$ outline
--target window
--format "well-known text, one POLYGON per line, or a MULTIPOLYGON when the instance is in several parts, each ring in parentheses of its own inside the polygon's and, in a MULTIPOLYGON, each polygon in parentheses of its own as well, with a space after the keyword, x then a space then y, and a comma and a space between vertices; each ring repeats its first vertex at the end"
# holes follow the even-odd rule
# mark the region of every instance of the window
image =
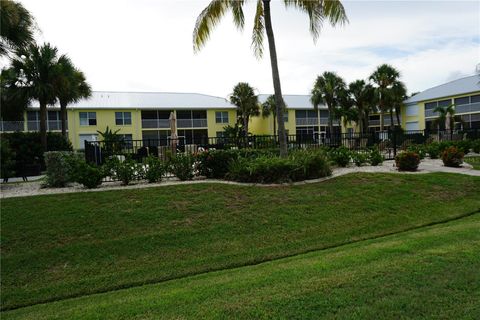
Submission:
POLYGON ((215 112, 215 115, 216 123, 228 123, 229 121, 228 116, 228 112, 215 112))
POLYGON ((216 137, 219 138, 224 138, 225 136, 225 132, 223 131, 217 131, 216 133, 216 137))
POLYGON ((464 97, 460 98, 455 98, 454 102, 456 106, 460 105, 469 104, 470 102, 470 97, 464 97))
POLYGON ((428 103, 425 103, 425 110, 435 109, 437 106, 437 102, 432 102, 428 103))
POLYGON ((406 129, 407 131, 414 130, 419 130, 419 125, 418 121, 414 121, 416 122, 406 122, 406 129))
POLYGON ((289 119, 288 115, 288 111, 284 111, 283 116, 284 122, 288 122, 288 117, 289 119))
POLYGON ((80 112, 80 125, 83 126, 95 126, 97 123, 96 116, 96 112, 80 112))
POLYGON ((480 95, 473 95, 475 96, 471 96, 471 101, 472 105, 474 103, 479 103, 480 101, 480 95))
POLYGON ((444 108, 445 108, 451 105, 452 101, 449 99, 447 100, 438 101, 438 106, 444 108))
POLYGON ((115 121, 116 125, 131 125, 131 112, 115 112, 115 121))
POLYGON ((80 149, 84 149, 85 147, 85 141, 97 141, 98 135, 96 134, 80 134, 79 137, 79 147, 80 149))
POLYGON ((406 115, 409 116, 416 116, 418 113, 418 106, 416 105, 409 105, 411 106, 406 106, 406 115))

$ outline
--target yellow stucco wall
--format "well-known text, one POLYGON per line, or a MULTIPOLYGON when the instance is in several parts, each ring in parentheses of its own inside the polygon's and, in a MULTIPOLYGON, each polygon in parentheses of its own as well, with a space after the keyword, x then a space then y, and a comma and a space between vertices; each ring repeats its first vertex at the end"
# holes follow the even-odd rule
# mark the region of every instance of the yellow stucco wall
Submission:
MULTIPOLYGON (((261 116, 253 117, 251 118, 249 124, 249 130, 251 134, 258 135, 275 135, 274 131, 273 114, 266 118, 261 116)), ((288 114, 288 120, 285 124, 285 128, 288 132, 288 134, 295 134, 296 130, 295 119, 295 110, 287 110, 288 114)), ((278 125, 277 128, 278 131, 278 125)))
POLYGON ((234 126, 236 122, 236 112, 235 110, 227 109, 214 109, 210 110, 207 110, 207 114, 208 136, 211 137, 216 137, 216 133, 219 132, 223 132, 225 127, 229 125, 234 126), (216 119, 215 114, 217 112, 228 112, 228 123, 216 123, 216 119))

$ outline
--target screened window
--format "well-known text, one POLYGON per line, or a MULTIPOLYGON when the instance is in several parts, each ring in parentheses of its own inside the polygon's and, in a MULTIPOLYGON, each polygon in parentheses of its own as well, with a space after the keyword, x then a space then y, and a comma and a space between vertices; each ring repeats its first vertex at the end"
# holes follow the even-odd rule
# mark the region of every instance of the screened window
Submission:
POLYGON ((131 125, 131 112, 115 112, 115 119, 116 125, 131 125))
POLYGON ((437 106, 437 102, 431 102, 429 103, 425 103, 425 109, 428 110, 435 109, 437 106))
POLYGON ((97 124, 96 113, 97 112, 80 112, 80 125, 85 126, 93 126, 97 124))
POLYGON ((445 108, 451 105, 451 101, 449 98, 448 100, 444 100, 438 101, 438 106, 444 108, 445 108))
POLYGON ((228 116, 228 112, 216 112, 215 115, 216 123, 228 123, 229 121, 228 116))
POLYGON ((460 105, 469 104, 470 102, 470 97, 464 97, 460 98, 456 98, 454 101, 455 105, 460 105))
POLYGON ((288 111, 285 111, 283 114, 283 116, 284 122, 288 122, 288 117, 289 119, 288 115, 288 111))
POLYGON ((471 103, 474 104, 472 103, 476 103, 480 102, 480 95, 475 95, 471 96, 471 103))

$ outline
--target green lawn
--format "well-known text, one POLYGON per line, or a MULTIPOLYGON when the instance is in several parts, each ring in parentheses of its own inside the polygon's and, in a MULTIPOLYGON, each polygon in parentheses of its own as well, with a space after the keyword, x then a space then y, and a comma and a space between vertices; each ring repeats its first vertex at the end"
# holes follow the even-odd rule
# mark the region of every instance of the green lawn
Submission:
POLYGON ((267 187, 242 187, 231 185, 202 184, 143 189, 30 197, 2 200, 1 229, 1 261, 2 308, 7 309, 15 307, 166 280, 209 271, 252 264, 396 232, 455 217, 478 210, 480 206, 480 178, 461 175, 439 173, 418 175, 378 174, 352 174, 321 183, 297 186, 267 187))
POLYGON ((466 157, 465 156, 464 161, 472 165, 474 170, 480 170, 480 157, 466 157))
POLYGON ((402 319, 414 318, 431 319, 478 319, 480 315, 479 297, 480 293, 480 213, 459 220, 394 235, 278 260, 248 267, 204 274, 162 283, 30 307, 3 313, 3 319, 208 319, 402 319))

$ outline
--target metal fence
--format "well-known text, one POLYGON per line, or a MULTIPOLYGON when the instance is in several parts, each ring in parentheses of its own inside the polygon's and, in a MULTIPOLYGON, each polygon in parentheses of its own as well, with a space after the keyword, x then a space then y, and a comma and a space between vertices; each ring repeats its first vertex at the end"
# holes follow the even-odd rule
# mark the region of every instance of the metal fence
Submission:
MULTIPOLYGON (((118 142, 98 141, 85 141, 85 157, 88 162, 100 165, 113 156, 129 157, 140 162, 146 157, 151 156, 166 159, 174 152, 196 153, 202 150, 215 149, 236 149, 251 148, 256 149, 279 148, 278 136, 250 136, 242 138, 210 137, 199 136, 187 141, 183 136, 174 140, 168 138, 137 140, 126 140, 118 142)), ((349 133, 329 135, 324 133, 319 134, 287 135, 287 145, 290 150, 295 149, 318 148, 322 147, 335 148, 343 146, 351 150, 358 151, 365 150, 377 146, 387 160, 394 159, 397 152, 412 144, 424 144, 429 142, 480 139, 480 128, 460 131, 439 131, 417 130, 412 131, 394 130, 364 133, 349 133)))

